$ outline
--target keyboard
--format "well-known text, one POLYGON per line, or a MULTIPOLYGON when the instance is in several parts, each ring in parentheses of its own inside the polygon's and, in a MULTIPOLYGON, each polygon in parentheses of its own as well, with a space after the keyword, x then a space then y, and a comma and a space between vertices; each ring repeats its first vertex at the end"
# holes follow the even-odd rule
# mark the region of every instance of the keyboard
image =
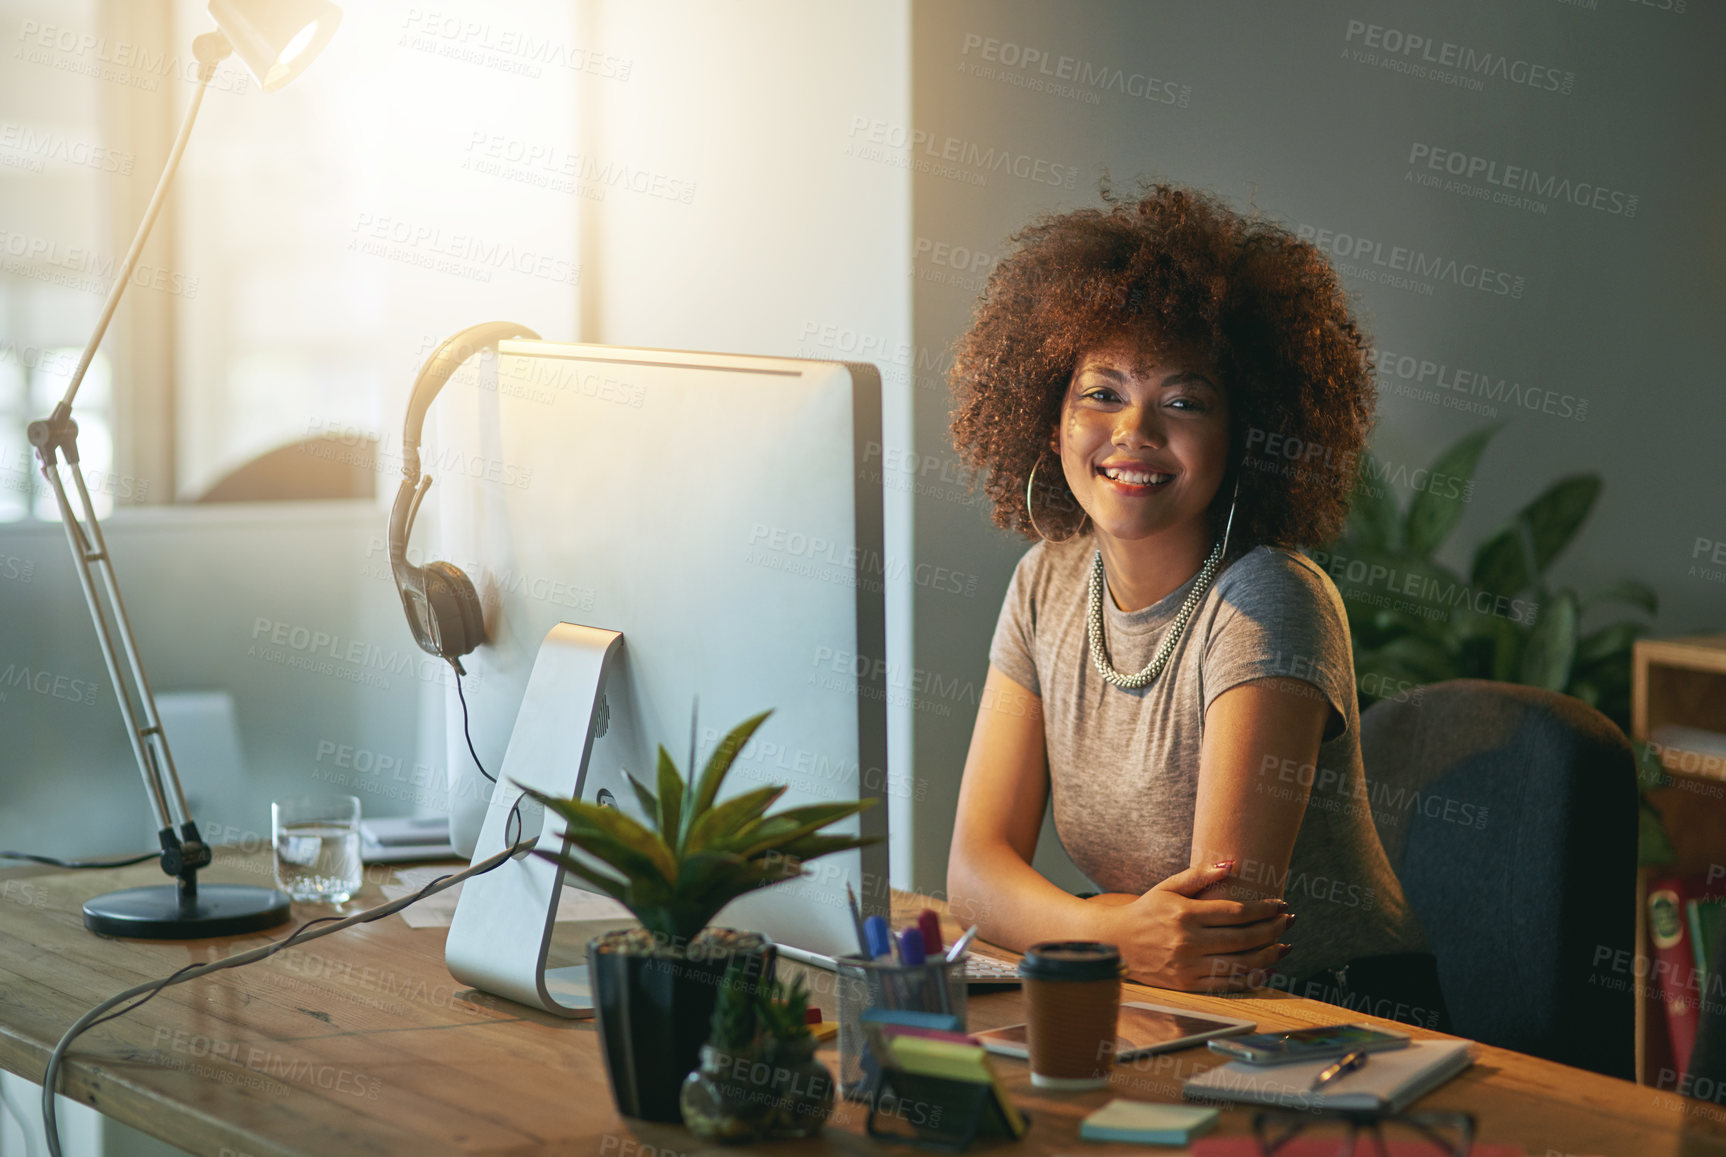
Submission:
MULTIPOLYGON (((1004 986, 1021 984, 1017 962, 979 954, 969 950, 965 957, 965 977, 968 987, 1004 986)), ((777 949, 780 954, 793 960, 832 971, 837 965, 834 958, 789 944, 778 944, 777 949)))
POLYGON ((1020 984, 1017 963, 970 952, 966 954, 965 977, 968 985, 1020 984))

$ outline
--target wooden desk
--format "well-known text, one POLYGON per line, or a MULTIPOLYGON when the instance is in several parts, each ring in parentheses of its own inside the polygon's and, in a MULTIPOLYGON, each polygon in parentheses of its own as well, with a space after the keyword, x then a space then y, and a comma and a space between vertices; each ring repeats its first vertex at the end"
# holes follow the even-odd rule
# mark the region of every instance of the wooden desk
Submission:
MULTIPOLYGON (((889 1153, 864 1136, 862 1108, 841 1102, 820 1142, 711 1149, 682 1128, 619 1118, 613 1107, 592 1021, 564 1020, 468 989, 454 981, 443 966, 444 929, 410 929, 395 915, 240 968, 169 988, 135 1012, 97 1027, 74 1042, 61 1091, 122 1121, 198 1154, 276 1155, 403 1154, 593 1154, 599 1157, 661 1157, 702 1153, 889 1153)), ((119 990, 188 965, 234 954, 286 933, 204 942, 155 943, 99 939, 82 928, 81 902, 111 889, 161 881, 158 869, 149 864, 117 871, 71 872, 29 868, 0 872, 0 1066, 39 1082, 54 1042, 79 1015, 119 990)), ((1617 1157, 1726 1154, 1726 1108, 1493 1048, 1479 1047, 1476 1066, 1420 1102, 1423 1107, 1466 1108, 1478 1114, 1482 1140, 1520 1143, 1534 1156, 1596 1154, 1617 1157)), ((1027 1154, 1147 1152, 1076 1141, 1077 1121, 1112 1095, 1176 1102, 1181 1081, 1221 1059, 1193 1048, 1120 1067, 1109 1090, 1057 1095, 1031 1088, 1024 1063, 999 1060, 1007 1084, 1035 1124, 1024 1143, 981 1142, 975 1151, 1027 1154)), ((1373 1019, 1281 993, 1210 998, 1129 985, 1130 997, 1250 1017, 1269 1029, 1373 1019)), ((1015 991, 972 994, 968 1022, 974 1030, 1023 1020, 1021 995, 1015 991)), ((210 881, 263 882, 271 869, 268 855, 223 850, 210 881)), ((385 869, 374 867, 348 913, 380 902, 385 869)), ((813 972, 818 1004, 833 1014, 831 974, 813 972)), ((1224 1110, 1221 1132, 1246 1132, 1250 1110, 1224 1110)), ((295 923, 330 909, 296 904, 295 923)), ((908 909, 926 901, 899 895, 908 909)), ((837 1064, 831 1044, 818 1054, 837 1064)))

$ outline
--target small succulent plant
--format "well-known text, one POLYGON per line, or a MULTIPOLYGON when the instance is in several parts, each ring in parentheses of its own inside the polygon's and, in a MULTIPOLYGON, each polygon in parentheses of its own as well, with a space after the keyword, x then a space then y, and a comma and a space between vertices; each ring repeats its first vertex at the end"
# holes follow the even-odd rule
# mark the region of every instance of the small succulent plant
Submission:
POLYGON ((765 993, 757 1010, 757 1028, 762 1039, 781 1045, 808 1037, 812 1034, 807 1022, 808 992, 802 975, 797 975, 789 985, 776 980, 769 991, 765 993))
POLYGON ((659 945, 687 946, 730 900, 755 889, 802 876, 802 864, 817 857, 877 843, 881 837, 822 834, 821 830, 876 803, 871 799, 814 804, 767 814, 767 809, 787 790, 786 785, 762 786, 717 803, 719 791, 737 755, 770 714, 770 709, 744 720, 720 741, 697 778, 692 749, 687 781, 663 745, 658 747, 657 792, 627 776, 648 823, 639 822, 620 809, 550 796, 519 784, 526 793, 564 820, 567 840, 599 866, 570 855, 536 849, 534 854, 558 864, 586 884, 618 900, 634 914, 659 945))
POLYGON ((721 983, 712 1019, 710 1043, 716 1048, 734 1054, 761 1047, 777 1047, 809 1037, 811 1032, 806 1021, 809 994, 801 974, 789 985, 779 981, 764 982, 753 975, 745 958, 734 956, 721 983))

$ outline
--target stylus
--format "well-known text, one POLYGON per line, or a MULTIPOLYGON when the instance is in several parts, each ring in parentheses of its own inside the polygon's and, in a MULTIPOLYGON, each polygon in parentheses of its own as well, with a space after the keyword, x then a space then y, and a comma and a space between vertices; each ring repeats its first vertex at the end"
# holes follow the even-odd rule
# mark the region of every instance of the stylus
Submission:
POLYGON ((978 932, 980 926, 973 925, 963 933, 959 939, 947 950, 946 959, 950 962, 956 960, 962 955, 978 932))

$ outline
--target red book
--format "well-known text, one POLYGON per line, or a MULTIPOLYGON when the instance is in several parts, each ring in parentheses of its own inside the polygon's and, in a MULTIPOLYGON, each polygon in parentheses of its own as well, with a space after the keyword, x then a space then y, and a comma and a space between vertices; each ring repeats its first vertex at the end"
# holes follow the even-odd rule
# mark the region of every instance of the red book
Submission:
POLYGON ((1694 877, 1668 876, 1649 880, 1647 899, 1648 934, 1654 957, 1653 977, 1666 1015, 1667 1036, 1672 1054, 1673 1070, 1649 1074, 1657 1087, 1670 1087, 1687 1068, 1698 1030, 1700 989, 1684 903, 1703 894, 1702 881, 1694 877))

